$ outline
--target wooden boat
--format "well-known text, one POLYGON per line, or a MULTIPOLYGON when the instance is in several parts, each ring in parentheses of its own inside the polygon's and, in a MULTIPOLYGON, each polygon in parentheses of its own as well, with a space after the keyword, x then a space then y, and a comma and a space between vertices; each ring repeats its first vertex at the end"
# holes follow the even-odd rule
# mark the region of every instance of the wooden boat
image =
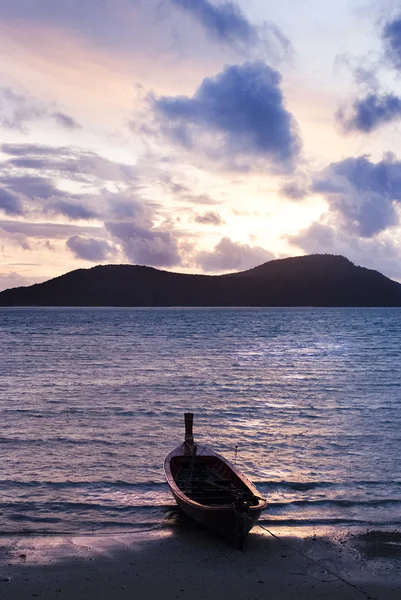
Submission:
POLYGON ((243 548, 246 537, 249 532, 257 521, 266 504, 266 500, 260 496, 254 485, 229 461, 205 446, 195 444, 193 437, 193 413, 185 413, 185 441, 178 446, 167 455, 164 464, 165 477, 179 508, 189 517, 214 532, 221 535, 235 544, 238 548, 243 548))

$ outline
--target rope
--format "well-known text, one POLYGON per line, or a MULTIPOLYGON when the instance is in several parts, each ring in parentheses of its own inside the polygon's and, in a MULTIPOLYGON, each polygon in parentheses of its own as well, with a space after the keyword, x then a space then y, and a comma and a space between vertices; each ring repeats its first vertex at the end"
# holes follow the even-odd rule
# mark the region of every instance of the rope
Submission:
POLYGON ((358 586, 350 582, 311 557, 310 557, 294 546, 284 541, 267 528, 259 524, 259 527, 267 532, 281 544, 287 550, 287 554, 290 559, 301 572, 301 573, 310 578, 321 583, 332 583, 340 581, 350 587, 370 600, 379 600, 373 597, 358 586), (321 579, 310 574, 302 569, 292 556, 288 552, 288 548, 296 552, 309 561, 328 574, 334 577, 334 579, 330 580, 321 579))

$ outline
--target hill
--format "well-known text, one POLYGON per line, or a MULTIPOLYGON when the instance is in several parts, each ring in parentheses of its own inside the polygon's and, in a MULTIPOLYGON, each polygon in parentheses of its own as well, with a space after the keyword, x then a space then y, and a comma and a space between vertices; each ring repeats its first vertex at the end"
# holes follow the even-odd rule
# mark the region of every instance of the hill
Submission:
POLYGON ((158 270, 150 267, 130 265, 107 265, 73 271, 40 284, 6 290, 0 293, 0 306, 248 306, 401 306, 401 284, 393 281, 376 271, 356 266, 344 257, 331 255, 311 255, 270 261, 247 271, 216 276, 181 274, 158 270))

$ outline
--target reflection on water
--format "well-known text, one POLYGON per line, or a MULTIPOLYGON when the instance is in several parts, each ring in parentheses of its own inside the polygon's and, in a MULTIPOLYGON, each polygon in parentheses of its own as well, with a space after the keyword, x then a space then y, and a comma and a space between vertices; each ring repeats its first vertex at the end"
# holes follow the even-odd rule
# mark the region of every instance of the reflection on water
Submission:
POLYGON ((401 469, 398 457, 401 426, 401 400, 400 385, 401 311, 397 309, 0 309, 0 342, 4 354, 0 367, 1 450, 8 458, 0 464, 1 530, 54 530, 110 528, 161 522, 171 499, 163 478, 162 465, 165 454, 183 438, 183 411, 195 412, 195 437, 231 459, 238 444, 238 464, 271 500, 266 519, 286 524, 298 521, 395 523, 400 517, 401 469))

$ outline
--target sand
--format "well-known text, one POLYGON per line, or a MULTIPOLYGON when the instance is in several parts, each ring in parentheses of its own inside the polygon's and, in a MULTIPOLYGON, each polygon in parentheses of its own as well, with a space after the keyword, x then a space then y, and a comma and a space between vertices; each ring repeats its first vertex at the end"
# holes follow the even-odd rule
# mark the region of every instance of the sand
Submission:
POLYGON ((188 523, 173 528, 133 533, 90 536, 17 536, 0 538, 0 598, 7 600, 23 600, 36 597, 45 600, 161 599, 170 600, 279 600, 348 599, 401 600, 401 532, 364 532, 331 530, 319 531, 311 529, 269 529, 276 537, 256 526, 249 536, 246 551, 240 552, 194 525, 188 523))

